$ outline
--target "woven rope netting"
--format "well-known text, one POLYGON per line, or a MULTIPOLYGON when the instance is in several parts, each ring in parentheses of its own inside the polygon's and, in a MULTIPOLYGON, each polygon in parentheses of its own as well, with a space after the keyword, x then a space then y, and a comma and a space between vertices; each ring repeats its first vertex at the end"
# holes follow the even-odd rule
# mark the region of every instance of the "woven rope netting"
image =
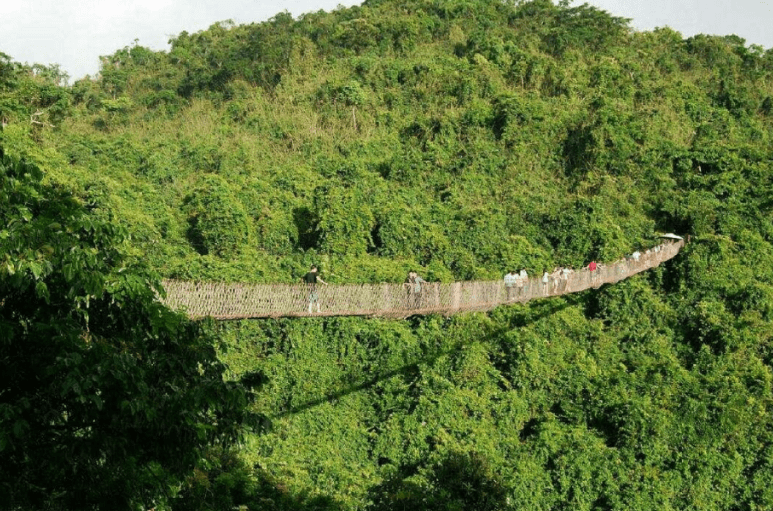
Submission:
POLYGON ((418 294, 408 285, 389 283, 374 284, 318 285, 311 287, 305 284, 240 284, 204 283, 170 280, 163 281, 167 296, 163 301, 173 309, 185 311, 191 318, 212 317, 218 319, 239 319, 265 317, 336 316, 350 315, 392 317, 400 318, 418 314, 442 313, 447 315, 467 311, 486 311, 507 303, 525 302, 534 299, 567 294, 614 283, 655 266, 676 256, 685 243, 681 240, 664 243, 643 252, 637 257, 629 257, 607 265, 599 264, 594 272, 586 268, 566 274, 552 274, 544 284, 541 276, 535 275, 510 288, 506 287, 504 281, 470 281, 450 283, 423 283, 418 294), (309 312, 310 301, 314 312, 309 312))

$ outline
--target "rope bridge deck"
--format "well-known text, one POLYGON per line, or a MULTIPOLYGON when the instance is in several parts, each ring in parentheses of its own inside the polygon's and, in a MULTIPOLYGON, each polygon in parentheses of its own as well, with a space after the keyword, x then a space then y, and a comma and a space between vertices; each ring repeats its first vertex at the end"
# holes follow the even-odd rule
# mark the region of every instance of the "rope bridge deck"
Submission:
POLYGON ((596 270, 591 272, 587 268, 559 276, 551 276, 547 283, 543 283, 542 276, 536 275, 519 285, 508 289, 502 281, 470 281, 450 283, 422 283, 420 293, 416 293, 402 284, 386 283, 377 284, 317 285, 315 291, 322 310, 309 313, 310 288, 303 284, 239 284, 203 283, 169 280, 163 282, 167 295, 164 302, 173 309, 185 311, 191 318, 212 317, 216 319, 240 319, 270 317, 347 316, 363 316, 404 318, 412 315, 438 313, 449 315, 461 312, 490 310, 502 304, 524 302, 534 299, 579 292, 591 288, 597 288, 606 283, 612 284, 653 267, 676 256, 685 243, 682 239, 664 243, 643 252, 637 258, 629 257, 607 265, 599 264, 596 270))

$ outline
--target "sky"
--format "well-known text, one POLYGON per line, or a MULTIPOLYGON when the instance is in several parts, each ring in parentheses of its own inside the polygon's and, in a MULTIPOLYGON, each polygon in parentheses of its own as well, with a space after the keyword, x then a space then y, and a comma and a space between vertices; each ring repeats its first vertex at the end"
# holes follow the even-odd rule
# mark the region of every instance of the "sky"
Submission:
MULTIPOLYGON (((297 17, 303 13, 359 5, 360 0, 48 0, 0 0, 0 52, 7 54, 15 61, 24 63, 57 64, 70 75, 70 83, 88 74, 95 77, 99 70, 99 56, 108 55, 135 43, 156 50, 168 50, 168 40, 183 31, 191 33, 206 29, 214 23, 230 19, 239 24, 265 21, 280 12, 286 11, 297 17)), ((618 16, 632 19, 631 26, 639 31, 668 26, 687 37, 700 33, 719 35, 735 34, 747 40, 747 44, 756 44, 768 49, 773 47, 773 0, 586 0, 591 4, 618 16)), ((575 1, 574 6, 584 2, 575 1)))

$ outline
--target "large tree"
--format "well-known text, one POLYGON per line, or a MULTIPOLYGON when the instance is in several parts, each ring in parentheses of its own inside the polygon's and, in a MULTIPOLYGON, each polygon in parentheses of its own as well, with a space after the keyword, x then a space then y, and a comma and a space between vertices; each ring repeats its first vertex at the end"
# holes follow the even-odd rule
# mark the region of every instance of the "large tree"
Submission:
POLYGON ((160 290, 158 278, 124 256, 125 232, 111 223, 96 220, 89 208, 66 190, 46 182, 39 167, 5 154, 0 148, 0 509, 127 509, 167 502, 208 446, 236 441, 246 416, 247 395, 240 384, 223 382, 223 366, 218 360, 211 341, 196 324, 162 306, 155 297, 160 290))

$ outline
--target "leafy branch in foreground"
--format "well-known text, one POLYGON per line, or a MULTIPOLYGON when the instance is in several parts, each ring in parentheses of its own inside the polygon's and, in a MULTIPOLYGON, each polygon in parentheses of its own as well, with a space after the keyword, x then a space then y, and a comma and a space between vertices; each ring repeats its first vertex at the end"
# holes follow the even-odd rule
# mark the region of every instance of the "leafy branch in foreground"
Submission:
POLYGON ((149 507, 170 499, 210 445, 226 446, 238 439, 246 417, 247 394, 240 384, 223 381, 224 365, 218 361, 211 339, 197 325, 161 306, 154 295, 160 289, 155 274, 130 265, 121 252, 126 233, 120 228, 94 219, 69 192, 44 184, 42 171, 35 166, 0 153, 0 354, 0 509, 132 509, 140 504, 149 507))

